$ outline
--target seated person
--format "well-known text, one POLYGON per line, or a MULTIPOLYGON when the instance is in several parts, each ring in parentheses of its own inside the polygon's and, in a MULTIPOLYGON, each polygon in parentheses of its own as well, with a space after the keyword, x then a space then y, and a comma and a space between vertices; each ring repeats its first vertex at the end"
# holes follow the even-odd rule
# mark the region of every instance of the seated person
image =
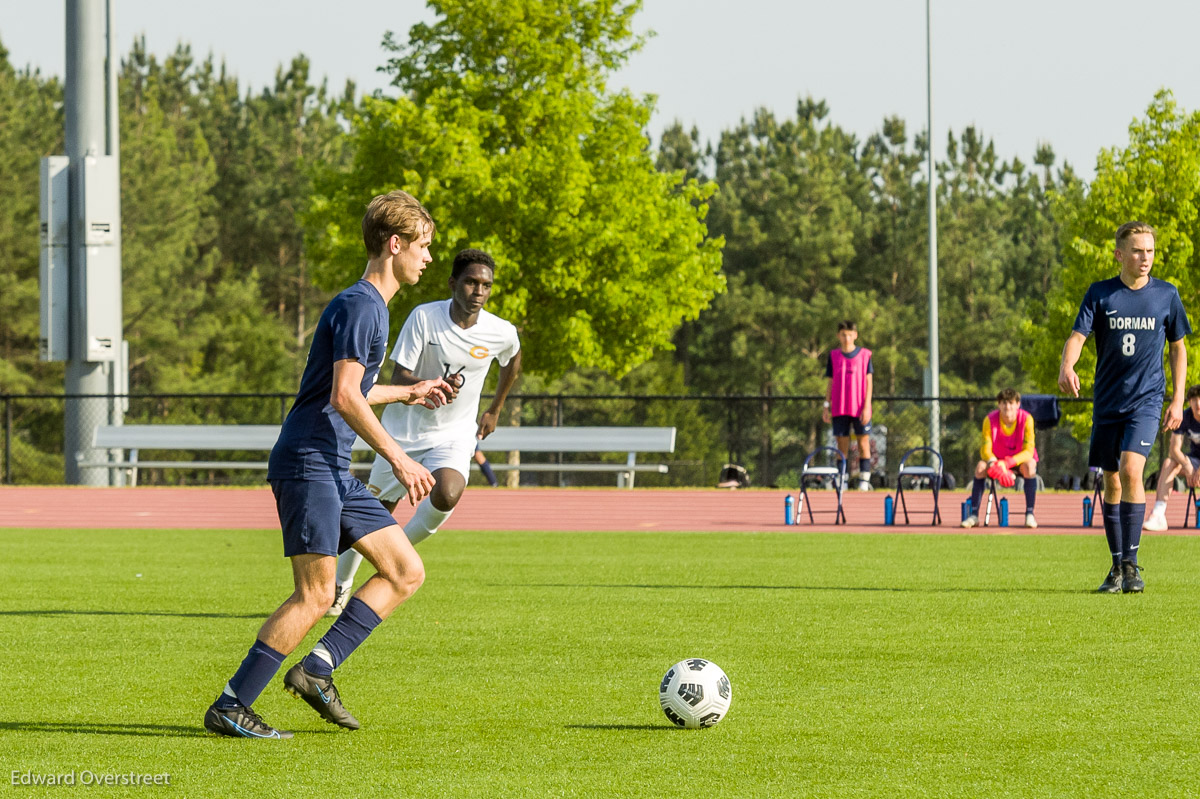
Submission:
POLYGON ((1036 470, 1038 456, 1035 446, 1034 421, 1032 415, 1020 408, 1020 394, 1015 389, 1007 388, 997 394, 997 409, 988 414, 982 425, 981 459, 976 466, 972 488, 970 516, 961 524, 965 529, 979 525, 978 515, 987 477, 991 477, 1005 487, 1015 486, 1015 469, 1023 476, 1026 501, 1025 528, 1037 528, 1037 523, 1034 514, 1037 487, 1036 470))
POLYGON ((1190 487, 1200 487, 1200 453, 1200 383, 1189 388, 1186 395, 1189 410, 1184 412, 1180 426, 1171 432, 1169 452, 1169 457, 1160 470, 1156 494, 1156 501, 1152 511, 1143 524, 1143 529, 1151 531, 1166 531, 1168 527, 1165 517, 1169 496, 1176 476, 1182 474, 1190 487), (1182 447, 1185 437, 1189 443, 1189 453, 1185 457, 1182 447))

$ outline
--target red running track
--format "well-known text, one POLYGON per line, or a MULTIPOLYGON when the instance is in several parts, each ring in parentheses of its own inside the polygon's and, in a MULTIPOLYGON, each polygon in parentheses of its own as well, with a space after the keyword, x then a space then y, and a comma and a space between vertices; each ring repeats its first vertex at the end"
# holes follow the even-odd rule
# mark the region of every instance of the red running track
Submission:
MULTIPOLYGON (((903 525, 903 513, 897 509, 897 526, 883 525, 884 492, 846 493, 844 501, 848 525, 834 526, 835 496, 829 491, 810 492, 816 524, 809 523, 806 509, 800 525, 784 526, 784 491, 776 490, 567 489, 551 488, 498 489, 471 487, 444 529, 470 530, 783 532, 838 531, 857 533, 1100 534, 1098 511, 1092 529, 1081 527, 1083 493, 1043 493, 1037 499, 1038 530, 1024 529, 1024 495, 1008 494, 1011 527, 999 528, 994 512, 991 526, 965 531, 959 527, 964 491, 941 494, 942 526, 931 526, 932 500, 930 492, 906 492, 912 525, 903 525)), ((164 488, 0 487, 0 528, 128 529, 277 529, 276 513, 270 488, 164 488)), ((1184 497, 1175 498, 1167 515, 1172 528, 1167 534, 1198 534, 1197 528, 1182 528, 1184 497)), ((403 523, 410 510, 403 504, 395 515, 403 523)))

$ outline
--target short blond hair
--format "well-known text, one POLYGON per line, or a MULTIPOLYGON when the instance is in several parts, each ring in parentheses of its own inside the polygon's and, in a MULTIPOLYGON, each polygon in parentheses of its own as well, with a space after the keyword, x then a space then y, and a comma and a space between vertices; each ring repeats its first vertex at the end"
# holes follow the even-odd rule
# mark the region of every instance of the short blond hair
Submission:
POLYGON ((1120 226, 1117 230, 1115 236, 1116 245, 1120 247, 1131 235, 1148 234, 1156 238, 1156 230, 1148 224, 1140 221, 1129 221, 1120 226))
POLYGON ((407 245, 420 238, 427 231, 432 238, 436 229, 431 216, 424 206, 411 195, 401 190, 395 190, 386 194, 376 196, 370 201, 362 221, 363 240, 369 255, 375 257, 380 255, 391 236, 398 235, 407 245))

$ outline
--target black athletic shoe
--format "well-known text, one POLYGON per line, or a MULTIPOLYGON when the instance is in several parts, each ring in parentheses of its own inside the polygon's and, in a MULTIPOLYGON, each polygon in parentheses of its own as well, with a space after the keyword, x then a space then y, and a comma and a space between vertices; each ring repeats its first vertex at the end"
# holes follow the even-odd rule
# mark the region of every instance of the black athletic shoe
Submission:
POLYGON ((239 705, 229 708, 222 708, 214 704, 207 711, 204 718, 204 727, 214 734, 236 737, 259 739, 289 739, 293 737, 293 732, 276 729, 265 723, 257 713, 250 707, 239 705))
POLYGON ((312 707, 328 722, 352 730, 359 729, 361 725, 343 706, 339 694, 330 677, 322 677, 313 674, 304 669, 301 663, 296 663, 286 674, 284 678, 285 690, 294 696, 303 699, 312 707))
POLYGON ((1114 565, 1111 569, 1104 581, 1097 590, 1097 592, 1113 594, 1122 592, 1123 588, 1123 575, 1121 567, 1114 565))
POLYGON ((1123 582, 1123 592, 1128 593, 1140 593, 1144 591, 1144 582, 1140 576, 1141 567, 1137 564, 1131 561, 1126 560, 1121 563, 1123 582))

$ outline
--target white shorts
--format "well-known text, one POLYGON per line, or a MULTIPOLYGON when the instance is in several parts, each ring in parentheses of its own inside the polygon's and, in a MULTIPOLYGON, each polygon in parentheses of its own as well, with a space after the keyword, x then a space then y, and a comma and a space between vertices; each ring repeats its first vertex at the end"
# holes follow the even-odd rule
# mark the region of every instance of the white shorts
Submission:
MULTIPOLYGON (((431 472, 444 468, 450 468, 460 473, 466 481, 469 477, 469 469, 476 445, 476 440, 446 442, 427 449, 406 451, 408 456, 431 472)), ((406 489, 397 479, 390 465, 386 459, 377 455, 373 464, 368 481, 368 490, 380 500, 386 502, 397 502, 407 495, 406 489)))

